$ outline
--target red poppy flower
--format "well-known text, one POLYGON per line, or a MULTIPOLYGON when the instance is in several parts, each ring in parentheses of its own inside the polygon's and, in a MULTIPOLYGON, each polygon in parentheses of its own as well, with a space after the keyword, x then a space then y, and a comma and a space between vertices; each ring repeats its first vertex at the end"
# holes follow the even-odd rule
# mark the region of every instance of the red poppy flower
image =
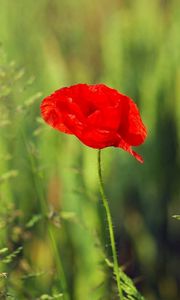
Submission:
POLYGON ((137 107, 133 100, 114 89, 110 88, 103 84, 92 85, 84 84, 77 84, 72 86, 62 88, 56 91, 51 95, 47 97, 42 101, 41 108, 42 117, 46 122, 54 128, 62 132, 75 135, 78 139, 86 145, 93 148, 100 149, 111 146, 119 147, 127 151, 139 161, 144 162, 141 156, 132 150, 131 146, 137 146, 143 143, 147 135, 146 129, 142 121, 137 107))

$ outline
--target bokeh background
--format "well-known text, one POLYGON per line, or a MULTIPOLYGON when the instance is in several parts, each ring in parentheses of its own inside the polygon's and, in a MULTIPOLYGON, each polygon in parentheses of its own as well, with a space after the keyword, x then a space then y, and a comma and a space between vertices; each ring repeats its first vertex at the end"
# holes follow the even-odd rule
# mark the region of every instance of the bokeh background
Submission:
POLYGON ((142 294, 149 300, 180 300, 180 266, 179 262, 180 238, 180 222, 171 216, 179 214, 180 183, 180 154, 179 150, 180 122, 180 2, 176 0, 99 0, 37 0, 0 0, 0 189, 0 299, 36 299, 111 300, 116 299, 111 270, 107 267, 104 258, 111 257, 105 216, 98 192, 97 163, 97 151, 84 146, 74 137, 59 133, 45 125, 40 118, 39 104, 44 97, 60 87, 78 83, 104 83, 132 97, 139 107, 143 119, 148 129, 148 140, 138 150, 145 159, 143 166, 120 149, 108 148, 103 151, 103 169, 104 179, 113 217, 119 261, 127 274, 131 277, 142 294), (66 296, 60 295, 66 291, 66 296))

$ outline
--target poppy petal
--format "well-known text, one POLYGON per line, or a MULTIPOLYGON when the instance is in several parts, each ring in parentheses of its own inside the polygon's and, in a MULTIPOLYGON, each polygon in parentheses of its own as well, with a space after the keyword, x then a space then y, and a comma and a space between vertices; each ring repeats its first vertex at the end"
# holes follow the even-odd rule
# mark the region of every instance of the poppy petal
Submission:
POLYGON ((108 130, 113 130, 117 131, 121 121, 121 112, 119 108, 115 109, 113 108, 115 107, 108 106, 110 107, 106 107, 100 110, 97 110, 87 118, 87 126, 96 127, 94 128, 108 130))
POLYGON ((133 150, 132 151, 132 147, 126 143, 126 142, 121 139, 120 140, 120 141, 117 147, 119 147, 128 152, 133 156, 141 163, 145 162, 144 161, 142 157, 137 153, 133 150))
POLYGON ((147 135, 147 132, 144 124, 143 123, 136 105, 132 100, 132 99, 124 95, 124 99, 122 103, 123 107, 123 120, 119 128, 119 133, 122 137, 128 144, 133 146, 137 146, 143 143, 147 135))
POLYGON ((101 149, 106 147, 113 146, 118 143, 118 138, 115 132, 110 131, 106 130, 91 128, 93 129, 86 128, 81 135, 78 136, 78 137, 82 142, 90 147, 97 149, 101 149))
POLYGON ((56 107, 54 101, 52 101, 52 97, 50 95, 49 97, 45 98, 41 104, 41 113, 44 120, 51 126, 56 129, 61 131, 65 133, 72 134, 72 132, 64 125, 63 121, 63 117, 61 113, 56 107))

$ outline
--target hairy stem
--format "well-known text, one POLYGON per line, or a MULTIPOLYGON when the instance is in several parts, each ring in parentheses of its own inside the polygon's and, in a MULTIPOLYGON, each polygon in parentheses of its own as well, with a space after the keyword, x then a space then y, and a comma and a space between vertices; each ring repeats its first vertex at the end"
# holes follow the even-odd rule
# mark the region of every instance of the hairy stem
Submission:
POLYGON ((102 177, 101 158, 101 150, 98 150, 98 175, 99 179, 100 193, 102 198, 103 204, 105 208, 108 225, 110 239, 111 247, 113 258, 113 263, 114 273, 116 277, 117 286, 119 295, 119 299, 122 300, 124 299, 122 290, 120 282, 120 276, 118 262, 115 244, 115 240, 114 235, 113 226, 111 214, 109 206, 108 201, 105 194, 103 181, 102 177))

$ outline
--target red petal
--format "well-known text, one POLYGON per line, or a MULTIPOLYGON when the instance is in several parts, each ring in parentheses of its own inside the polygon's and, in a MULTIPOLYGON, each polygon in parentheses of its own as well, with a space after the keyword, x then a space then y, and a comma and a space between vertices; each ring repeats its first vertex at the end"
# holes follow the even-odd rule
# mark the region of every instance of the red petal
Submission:
POLYGON ((41 109, 42 115, 45 121, 50 125, 56 129, 66 133, 72 134, 76 134, 80 131, 80 125, 82 131, 82 123, 84 119, 84 117, 76 103, 73 102, 71 97, 67 97, 67 96, 61 94, 61 89, 50 96, 44 99, 41 105, 41 109))
POLYGON ((61 131, 65 133, 72 134, 72 132, 64 125, 63 121, 63 117, 60 111, 58 110, 57 109, 55 103, 50 95, 49 97, 45 98, 41 104, 40 108, 43 119, 51 126, 56 129, 61 131))
POLYGON ((123 120, 120 126, 118 131, 121 136, 125 142, 126 141, 129 145, 136 146, 137 146, 143 143, 147 135, 147 132, 145 127, 141 119, 138 109, 136 105, 129 97, 125 96, 122 103, 123 107, 123 120))
POLYGON ((132 150, 131 146, 129 145, 121 139, 120 140, 120 141, 117 147, 119 147, 128 152, 132 155, 141 163, 145 162, 144 161, 143 159, 139 154, 132 150))
POLYGON ((111 130, 117 131, 118 127, 119 128, 121 120, 121 110, 118 108, 110 107, 106 107, 99 110, 97 110, 87 118, 87 124, 86 122, 87 127, 93 127, 97 129, 101 129, 108 130, 113 131, 111 130))
POLYGON ((102 109, 108 106, 115 106, 120 100, 120 94, 115 90, 108 87, 103 84, 92 85, 82 84, 77 84, 66 88, 60 89, 58 92, 62 95, 70 97, 72 97, 72 101, 77 104, 86 117, 87 116, 99 109, 102 109))
POLYGON ((86 128, 82 134, 77 137, 82 141, 82 142, 90 147, 97 149, 101 149, 107 147, 116 145, 118 143, 118 139, 117 134, 111 131, 97 129, 95 128, 91 128, 93 129, 86 128))

